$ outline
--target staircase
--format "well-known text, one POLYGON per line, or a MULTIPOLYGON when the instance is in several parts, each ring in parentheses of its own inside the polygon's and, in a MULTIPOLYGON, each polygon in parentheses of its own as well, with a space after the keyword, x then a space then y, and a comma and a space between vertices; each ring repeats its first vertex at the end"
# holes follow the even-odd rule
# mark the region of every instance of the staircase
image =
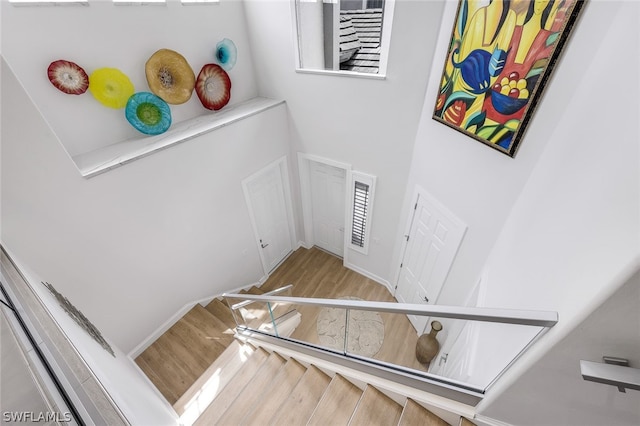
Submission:
MULTIPOLYGON (((206 306, 196 305, 134 360, 176 411, 185 425, 268 425, 335 425, 339 424, 360 425, 448 425, 446 422, 410 398, 384 391, 373 386, 318 367, 272 350, 242 342, 234 338, 235 322, 227 304, 215 298, 206 306)), ((253 287, 240 293, 264 294, 259 288, 253 287)))
POLYGON ((194 391, 191 399, 184 398, 174 406, 186 424, 203 425, 347 425, 412 425, 443 426, 447 423, 411 399, 395 395, 388 395, 373 386, 353 382, 339 374, 322 370, 312 364, 304 364, 298 360, 260 347, 256 348, 247 343, 235 342, 209 369, 203 382, 215 382, 215 389, 203 388, 200 392, 194 391))
MULTIPOLYGON (((206 307, 197 304, 134 360, 170 404, 174 404, 194 385, 212 363, 235 341, 234 336, 236 324, 229 308, 221 299, 213 299, 206 307)), ((247 291, 243 290, 242 293, 260 294, 264 293, 258 287, 253 287, 247 291)))

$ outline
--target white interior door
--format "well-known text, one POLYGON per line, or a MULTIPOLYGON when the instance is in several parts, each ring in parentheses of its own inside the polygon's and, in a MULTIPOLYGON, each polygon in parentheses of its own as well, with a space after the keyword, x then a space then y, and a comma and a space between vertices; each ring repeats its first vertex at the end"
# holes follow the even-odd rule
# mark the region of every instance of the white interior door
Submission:
POLYGON ((310 174, 313 233, 314 244, 323 249, 342 257, 344 253, 344 239, 346 170, 319 162, 310 161, 310 174))
POLYGON ((286 170, 282 170, 284 162, 277 162, 246 179, 243 183, 246 198, 252 220, 265 273, 271 272, 280 262, 286 258, 293 248, 290 216, 287 200, 287 190, 289 186, 285 186, 285 181, 286 170))
POLYGON ((457 320, 450 326, 452 329, 449 337, 442 346, 439 353, 429 366, 429 372, 433 374, 463 382, 467 381, 471 374, 471 364, 477 344, 476 342, 477 334, 475 330, 476 325, 474 321, 469 321, 457 320))
MULTIPOLYGON (((425 192, 420 191, 417 196, 409 230, 406 236, 406 245, 397 283, 395 296, 401 303, 412 303, 435 304, 466 230, 466 226, 450 212, 442 206, 425 192)), ((428 318, 424 317, 409 315, 409 319, 420 335, 424 331, 428 318)))

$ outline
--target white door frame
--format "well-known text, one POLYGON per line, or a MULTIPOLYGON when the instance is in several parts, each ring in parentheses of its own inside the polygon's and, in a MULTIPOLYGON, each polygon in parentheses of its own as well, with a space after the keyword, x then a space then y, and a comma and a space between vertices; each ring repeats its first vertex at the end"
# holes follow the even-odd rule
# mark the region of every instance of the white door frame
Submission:
POLYGON ((402 236, 402 245, 401 245, 399 262, 397 267, 393 281, 394 288, 393 295, 396 296, 399 281, 402 270, 400 266, 404 259, 406 254, 406 250, 408 245, 408 241, 407 237, 410 233, 419 199, 422 193, 427 193, 420 186, 416 185, 413 192, 412 198, 410 199, 409 210, 405 224, 405 227, 402 236))
POLYGON ((264 255, 261 245, 254 208, 252 204, 248 186, 251 181, 260 175, 272 169, 278 168, 284 192, 285 206, 292 250, 295 250, 296 244, 296 238, 294 217, 289 174, 287 156, 285 155, 262 168, 251 175, 242 180, 242 185, 245 199, 248 209, 250 220, 254 234, 256 246, 257 246, 265 277, 268 277, 271 272, 264 255))
POLYGON ((348 263, 348 243, 350 236, 350 194, 349 187, 352 181, 351 166, 352 165, 309 154, 298 152, 298 165, 300 182, 303 223, 304 236, 303 241, 305 248, 311 248, 315 242, 313 230, 313 211, 312 204, 310 162, 315 162, 331 166, 345 170, 345 191, 344 238, 343 244, 344 248, 343 264, 348 263))

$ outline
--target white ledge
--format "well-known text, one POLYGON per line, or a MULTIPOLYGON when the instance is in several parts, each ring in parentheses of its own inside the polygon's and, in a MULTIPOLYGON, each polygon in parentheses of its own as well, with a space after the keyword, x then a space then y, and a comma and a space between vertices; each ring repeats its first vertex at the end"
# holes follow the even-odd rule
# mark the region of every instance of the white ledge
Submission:
POLYGON ((135 160, 217 129, 284 103, 284 101, 258 97, 225 108, 217 112, 198 116, 172 125, 168 131, 159 135, 132 139, 117 143, 86 153, 74 156, 72 158, 83 177, 89 178, 118 167, 135 160))

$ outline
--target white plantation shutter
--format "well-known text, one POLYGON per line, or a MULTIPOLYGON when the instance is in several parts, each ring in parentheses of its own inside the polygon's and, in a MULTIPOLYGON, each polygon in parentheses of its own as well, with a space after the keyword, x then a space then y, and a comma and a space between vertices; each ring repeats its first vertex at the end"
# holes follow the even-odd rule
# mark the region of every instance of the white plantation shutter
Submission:
POLYGON ((359 247, 364 247, 366 224, 366 219, 369 196, 369 185, 359 182, 355 182, 354 189, 353 212, 352 226, 351 243, 359 247))
POLYGON ((352 172, 353 183, 351 232, 350 247, 355 250, 367 254, 368 248, 373 200, 373 195, 375 183, 375 176, 373 176, 358 172, 352 172))

